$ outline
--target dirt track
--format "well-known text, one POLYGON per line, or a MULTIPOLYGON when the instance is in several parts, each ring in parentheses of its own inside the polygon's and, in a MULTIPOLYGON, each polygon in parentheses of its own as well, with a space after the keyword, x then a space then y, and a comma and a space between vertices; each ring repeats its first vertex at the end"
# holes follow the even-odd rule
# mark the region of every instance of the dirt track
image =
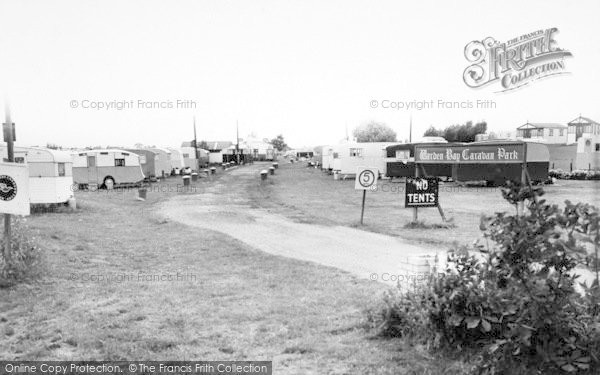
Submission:
POLYGON ((397 278, 414 276, 404 267, 407 257, 423 255, 435 255, 431 250, 410 244, 398 238, 347 227, 300 223, 264 209, 254 208, 243 189, 245 184, 256 184, 259 179, 259 172, 264 166, 257 164, 232 170, 209 185, 205 191, 196 195, 177 196, 162 204, 159 209, 161 214, 169 219, 193 226, 220 232, 235 238, 258 250, 277 255, 309 261, 341 269, 363 278, 395 284, 397 278))

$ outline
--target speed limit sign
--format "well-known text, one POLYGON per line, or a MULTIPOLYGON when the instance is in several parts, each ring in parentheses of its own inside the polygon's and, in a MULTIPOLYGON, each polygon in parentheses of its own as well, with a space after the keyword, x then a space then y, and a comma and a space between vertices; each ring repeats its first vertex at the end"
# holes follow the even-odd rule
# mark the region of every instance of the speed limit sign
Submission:
POLYGON ((377 168, 362 167, 358 167, 357 170, 355 182, 355 190, 376 190, 377 186, 377 181, 379 172, 377 168))

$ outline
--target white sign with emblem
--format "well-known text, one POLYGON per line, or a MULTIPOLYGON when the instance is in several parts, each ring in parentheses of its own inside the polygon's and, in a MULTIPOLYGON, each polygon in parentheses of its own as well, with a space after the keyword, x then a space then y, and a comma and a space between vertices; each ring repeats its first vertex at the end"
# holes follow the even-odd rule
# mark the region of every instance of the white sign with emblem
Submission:
POLYGON ((355 182, 355 190, 376 190, 377 186, 377 181, 379 172, 377 168, 363 167, 358 167, 357 170, 355 182))
POLYGON ((25 216, 30 214, 29 179, 28 166, 23 164, 9 163, 0 163, 0 213, 19 215, 25 216))

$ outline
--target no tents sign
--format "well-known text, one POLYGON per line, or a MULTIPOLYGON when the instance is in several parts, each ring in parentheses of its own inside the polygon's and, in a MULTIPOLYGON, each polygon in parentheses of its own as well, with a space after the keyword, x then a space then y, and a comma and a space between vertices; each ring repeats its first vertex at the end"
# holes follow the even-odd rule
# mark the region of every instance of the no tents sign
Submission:
POLYGON ((435 178, 407 178, 406 182, 405 197, 405 208, 414 207, 437 207, 438 205, 439 194, 438 185, 438 179, 434 177, 435 178))

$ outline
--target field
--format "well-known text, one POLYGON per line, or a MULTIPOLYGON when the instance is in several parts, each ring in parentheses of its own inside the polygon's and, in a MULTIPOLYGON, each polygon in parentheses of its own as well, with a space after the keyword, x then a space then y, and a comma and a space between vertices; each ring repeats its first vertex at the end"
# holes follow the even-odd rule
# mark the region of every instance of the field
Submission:
MULTIPOLYGON (((267 164, 257 164, 219 173, 212 179, 203 178, 185 192, 178 177, 153 185, 145 202, 136 201, 137 190, 77 192, 78 210, 33 214, 24 223, 34 234, 44 251, 43 267, 28 282, 0 290, 0 357, 6 359, 47 359, 78 360, 88 359, 273 360, 276 374, 460 374, 460 362, 433 357, 422 348, 407 347, 402 341, 377 338, 365 319, 365 309, 375 305, 389 286, 359 278, 335 268, 270 254, 236 239, 217 226, 209 230, 171 220, 162 213, 168 204, 174 213, 185 206, 238 207, 237 213, 261 212, 286 217, 295 222, 333 226, 359 227, 360 193, 354 190, 353 181, 337 181, 318 170, 281 162, 276 174, 261 184, 257 172, 267 164)), ((455 243, 471 243, 478 235, 479 215, 513 208, 504 203, 497 189, 465 189, 455 192, 442 192, 441 199, 447 216, 453 218, 451 226, 432 229, 404 229, 413 212, 403 208, 403 193, 387 191, 403 184, 383 182, 378 192, 368 192, 364 229, 400 237, 427 248, 445 248, 455 243)), ((563 181, 547 188, 549 201, 560 202, 570 195, 597 205, 599 183, 563 181)), ((426 225, 442 224, 436 209, 422 209, 419 215, 426 225)), ((246 215, 221 217, 226 226, 243 228, 246 215)), ((191 218, 201 224, 215 219, 213 215, 197 215, 191 218)))
MULTIPOLYGON (((268 199, 255 199, 263 207, 271 209, 298 220, 328 225, 338 225, 359 227, 365 230, 396 236, 433 249, 446 249, 456 244, 467 245, 480 237, 479 225, 481 215, 491 215, 496 212, 514 212, 515 208, 509 205, 502 197, 500 188, 474 187, 459 186, 455 183, 440 183, 440 203, 449 222, 444 222, 436 208, 423 208, 418 210, 418 219, 425 225, 411 228, 405 227, 413 220, 413 209, 404 208, 404 182, 400 180, 378 180, 378 191, 367 191, 363 227, 360 222, 362 192, 354 189, 354 179, 337 180, 318 169, 307 168, 305 164, 293 164, 281 162, 280 172, 268 192, 268 199)), ((560 180, 554 185, 543 186, 545 193, 544 199, 551 203, 561 205, 567 200, 584 202, 600 206, 600 181, 588 181, 560 180)), ((258 197, 258 191, 250 192, 258 197)))
POLYGON ((273 360, 276 373, 298 374, 323 373, 372 373, 409 374, 423 368, 447 368, 453 364, 438 364, 423 351, 412 348, 404 349, 400 341, 375 339, 365 325, 364 310, 378 300, 386 285, 357 279, 344 272, 310 263, 265 254, 217 232, 201 231, 166 220, 156 210, 160 203, 173 197, 201 195, 207 185, 216 182, 203 179, 195 185, 195 191, 177 192, 181 180, 174 178, 153 186, 146 202, 135 201, 136 191, 77 192, 78 211, 37 214, 28 217, 25 223, 33 232, 44 250, 44 266, 32 280, 11 288, 0 289, 0 357, 6 359, 37 360, 130 359, 273 360), (162 275, 171 276, 172 280, 149 280, 162 275))

